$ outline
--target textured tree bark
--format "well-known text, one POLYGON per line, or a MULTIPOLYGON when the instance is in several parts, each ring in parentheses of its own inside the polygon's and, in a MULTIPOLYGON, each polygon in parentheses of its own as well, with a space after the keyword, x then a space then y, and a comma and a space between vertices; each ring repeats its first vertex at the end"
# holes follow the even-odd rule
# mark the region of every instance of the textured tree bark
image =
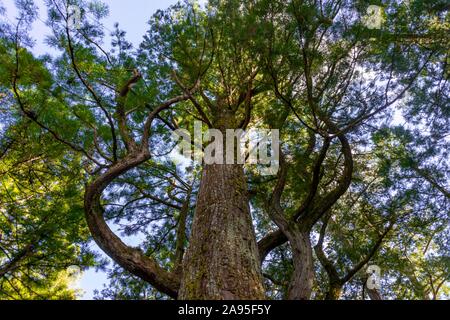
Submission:
POLYGON ((312 248, 308 232, 296 232, 294 233, 288 232, 288 236, 292 250, 294 268, 288 292, 288 300, 309 300, 311 296, 314 277, 312 248))
POLYGON ((190 300, 209 300, 263 299, 265 296, 256 239, 251 218, 246 183, 242 165, 226 165, 217 164, 204 166, 189 246, 186 252, 183 264, 183 273, 179 295, 179 299, 190 300))

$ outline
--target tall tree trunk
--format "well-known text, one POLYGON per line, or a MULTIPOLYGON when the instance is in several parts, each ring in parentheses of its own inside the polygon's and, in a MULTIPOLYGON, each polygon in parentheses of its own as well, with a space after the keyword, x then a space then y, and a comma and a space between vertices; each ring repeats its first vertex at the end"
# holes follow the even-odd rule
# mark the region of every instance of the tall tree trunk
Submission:
POLYGON ((186 252, 183 264, 183 273, 179 295, 179 299, 191 300, 196 299, 230 300, 239 299, 261 299, 265 297, 255 234, 250 213, 246 182, 242 165, 224 165, 217 164, 204 166, 189 246, 186 252))
MULTIPOLYGON (((250 212, 246 181, 242 165, 213 164, 204 166, 189 245, 183 261, 183 273, 178 298, 188 300, 196 299, 203 300, 209 299, 214 300, 263 299, 265 294, 258 250, 250 212)), ((236 128, 237 121, 234 114, 226 108, 222 106, 216 109, 214 113, 213 127, 219 129, 225 137, 226 130, 230 128, 236 128)), ((226 150, 223 150, 224 161, 226 158, 226 150)))

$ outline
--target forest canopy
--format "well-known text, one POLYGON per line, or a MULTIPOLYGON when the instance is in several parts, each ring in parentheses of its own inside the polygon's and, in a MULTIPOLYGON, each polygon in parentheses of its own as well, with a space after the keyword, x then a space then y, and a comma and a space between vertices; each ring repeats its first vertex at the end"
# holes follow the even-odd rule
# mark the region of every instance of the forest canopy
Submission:
MULTIPOLYGON (((450 298, 450 6, 448 1, 246 0, 182 1, 151 16, 141 44, 135 48, 117 23, 112 33, 101 25, 109 11, 107 2, 82 0, 45 0, 48 55, 33 54, 34 39, 29 35, 38 11, 33 0, 15 0, 17 19, 9 19, 0 1, 0 300, 35 299, 78 299, 81 293, 73 287, 73 269, 105 268, 107 261, 92 245, 93 240, 112 261, 107 270, 110 283, 97 293, 97 299, 287 299, 294 300, 381 299, 418 300, 450 298), (199 128, 206 138, 191 147, 206 151, 210 142, 206 132, 225 133, 229 130, 278 130, 277 172, 262 174, 262 164, 214 163, 180 157, 174 132, 181 129, 193 134, 199 128)), ((234 147, 217 156, 226 158, 234 147)))

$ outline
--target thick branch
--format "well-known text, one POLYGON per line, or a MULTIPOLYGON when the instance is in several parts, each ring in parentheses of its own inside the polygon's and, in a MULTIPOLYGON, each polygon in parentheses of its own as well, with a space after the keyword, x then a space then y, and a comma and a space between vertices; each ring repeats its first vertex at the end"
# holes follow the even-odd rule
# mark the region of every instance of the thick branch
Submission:
POLYGON ((269 253, 276 248, 284 244, 288 241, 287 237, 284 234, 279 228, 278 230, 267 235, 258 242, 258 246, 259 254, 261 261, 261 263, 263 263, 269 253))
POLYGON ((177 297, 180 280, 178 275, 168 272, 159 266, 156 260, 150 257, 145 256, 141 250, 129 247, 125 244, 113 233, 104 220, 103 209, 100 202, 103 191, 114 179, 125 173, 129 170, 145 162, 150 158, 150 154, 147 149, 143 149, 144 151, 137 152, 129 155, 112 166, 87 187, 85 193, 85 215, 88 226, 94 239, 101 249, 107 254, 124 269, 148 282, 158 290, 168 295, 173 298, 177 297))

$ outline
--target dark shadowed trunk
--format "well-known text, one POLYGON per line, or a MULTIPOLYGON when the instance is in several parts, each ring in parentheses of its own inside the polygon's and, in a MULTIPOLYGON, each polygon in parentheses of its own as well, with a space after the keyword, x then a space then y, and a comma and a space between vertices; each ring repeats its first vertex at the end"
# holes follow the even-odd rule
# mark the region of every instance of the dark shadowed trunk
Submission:
POLYGON ((367 292, 369 296, 370 300, 382 300, 382 297, 378 290, 374 289, 370 289, 366 288, 367 292))
POLYGON ((342 284, 340 283, 330 283, 330 286, 326 295, 325 300, 339 300, 341 296, 342 292, 342 284))
POLYGON ((183 275, 178 299, 264 299, 264 291, 255 236, 250 213, 246 182, 244 176, 243 167, 239 165, 206 165, 204 169, 196 209, 189 246, 184 261, 183 275))

